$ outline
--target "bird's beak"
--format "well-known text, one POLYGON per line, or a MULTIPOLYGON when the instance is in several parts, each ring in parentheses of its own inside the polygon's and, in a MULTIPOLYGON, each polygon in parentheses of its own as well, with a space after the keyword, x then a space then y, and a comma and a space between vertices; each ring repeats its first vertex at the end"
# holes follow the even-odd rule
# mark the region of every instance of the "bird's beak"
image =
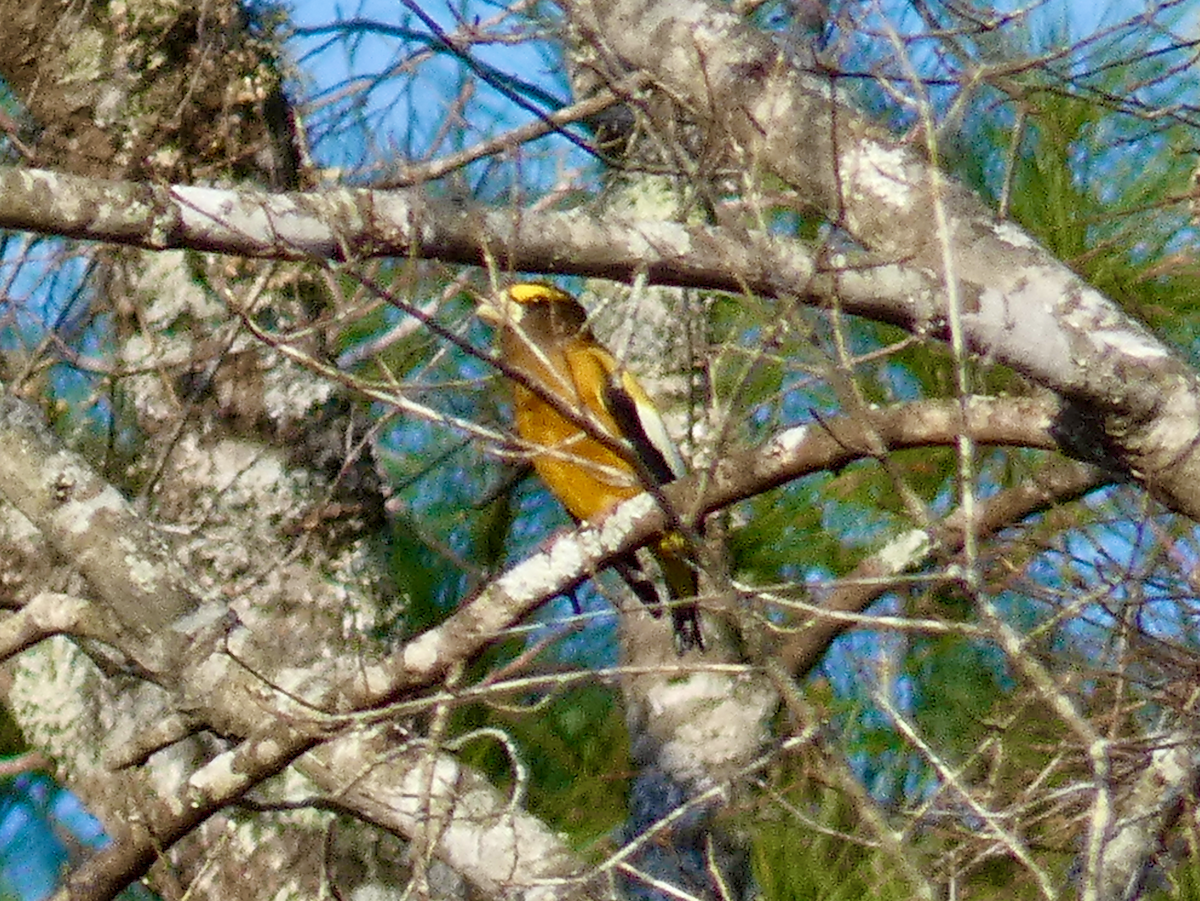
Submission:
POLYGON ((490 325, 497 326, 501 325, 504 317, 500 309, 489 300, 484 298, 478 305, 476 309, 476 315, 484 322, 490 325))
POLYGON ((483 321, 493 326, 500 327, 519 320, 521 311, 520 305, 509 298, 506 291, 496 297, 485 297, 481 298, 476 309, 476 315, 483 321))

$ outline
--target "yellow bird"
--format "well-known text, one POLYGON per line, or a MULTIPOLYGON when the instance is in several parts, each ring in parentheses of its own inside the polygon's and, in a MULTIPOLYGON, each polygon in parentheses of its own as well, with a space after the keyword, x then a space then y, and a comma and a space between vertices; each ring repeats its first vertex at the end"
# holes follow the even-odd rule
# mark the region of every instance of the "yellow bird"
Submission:
MULTIPOLYGON (((596 521, 621 502, 653 486, 666 484, 685 474, 684 464, 656 408, 638 381, 597 341, 587 323, 587 313, 572 295, 546 283, 520 283, 509 286, 499 302, 485 301, 479 307, 479 317, 498 328, 500 359, 527 379, 529 386, 514 381, 515 423, 518 435, 532 447, 532 462, 541 479, 576 520, 596 521), (629 446, 626 454, 616 452, 546 401, 546 394, 555 397, 561 406, 575 410, 601 433, 629 446)), ((672 598, 671 612, 678 650, 704 647, 696 603, 678 603, 696 597, 697 581, 684 538, 677 533, 667 533, 652 546, 672 598)), ((657 591, 632 554, 615 562, 614 567, 656 616, 662 613, 657 591)))

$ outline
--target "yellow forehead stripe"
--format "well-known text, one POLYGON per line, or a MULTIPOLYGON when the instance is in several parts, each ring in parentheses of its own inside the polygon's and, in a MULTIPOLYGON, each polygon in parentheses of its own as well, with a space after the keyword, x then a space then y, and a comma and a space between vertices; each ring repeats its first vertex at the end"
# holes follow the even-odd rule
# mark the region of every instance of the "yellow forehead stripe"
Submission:
POLYGON ((520 283, 510 286, 508 290, 511 298, 518 303, 533 303, 545 301, 560 301, 572 299, 570 295, 558 288, 550 285, 537 283, 520 283))

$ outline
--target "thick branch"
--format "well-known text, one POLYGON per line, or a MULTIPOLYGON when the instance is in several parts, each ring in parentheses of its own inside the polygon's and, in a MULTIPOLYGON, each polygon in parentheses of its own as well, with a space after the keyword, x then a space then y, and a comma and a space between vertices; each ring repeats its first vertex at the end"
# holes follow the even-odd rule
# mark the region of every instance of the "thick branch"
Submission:
MULTIPOLYGON (((1137 476, 1172 508, 1200 521, 1200 382, 1190 367, 1012 222, 998 222, 975 194, 950 179, 916 147, 888 137, 836 92, 828 80, 800 71, 783 48, 725 6, 693 0, 559 0, 575 28, 629 70, 644 71, 710 127, 710 145, 724 139, 754 171, 777 176, 873 251, 933 277, 946 286, 969 342, 989 356, 1023 371, 1062 396, 1087 404, 1098 413, 1112 446, 1137 476)), ((944 297, 933 320, 945 320, 951 311, 944 297)))
MULTIPOLYGON (((257 192, 97 181, 38 171, 0 168, 0 226, 156 248, 182 247, 264 257, 340 259, 408 255, 479 265, 498 260, 508 268, 628 279, 643 271, 652 281, 777 296, 797 296, 920 331, 945 334, 947 302, 938 270, 914 265, 844 264, 834 271, 818 265, 815 252, 806 245, 746 231, 655 222, 603 220, 581 213, 529 213, 470 207, 431 200, 419 192, 333 191, 276 195, 257 192)), ((956 209, 962 262, 955 274, 968 341, 992 358, 1025 372, 1056 392, 1094 410, 1107 431, 1102 440, 1173 509, 1200 519, 1200 382, 1188 366, 1013 225, 993 222, 969 195, 945 189, 962 203, 956 209)), ((900 191, 913 209, 897 212, 896 232, 911 230, 906 217, 927 218, 928 197, 907 181, 925 171, 906 165, 893 170, 871 169, 861 190, 884 184, 900 191)))
MULTIPOLYGON (((894 539, 840 579, 834 588, 813 600, 822 609, 794 632, 780 652, 786 668, 798 677, 805 675, 818 663, 833 640, 850 626, 851 619, 827 614, 860 614, 883 595, 896 587, 892 580, 904 573, 947 559, 962 549, 965 527, 960 510, 928 532, 918 529, 894 539)), ((1052 463, 1017 486, 986 501, 973 527, 980 538, 990 535, 1054 504, 1061 504, 1096 488, 1107 480, 1102 471, 1086 464, 1059 460, 1052 463)))
MULTIPOLYGON (((862 457, 873 457, 880 439, 890 448, 953 444, 964 427, 979 444, 1032 446, 1053 449, 1052 424, 1058 407, 1047 400, 977 399, 968 405, 969 421, 963 424, 960 405, 952 402, 925 402, 874 411, 872 423, 835 419, 825 427, 807 426, 786 430, 764 446, 723 459, 713 473, 696 474, 663 489, 674 509, 697 509, 702 515, 808 474, 838 468, 862 457), (703 497, 694 497, 703 484, 703 497)), ((618 556, 640 546, 670 526, 665 511, 651 496, 643 494, 620 505, 600 525, 580 527, 503 575, 437 627, 408 643, 395 658, 364 671, 362 705, 370 706, 439 679, 459 662, 470 658, 507 627, 549 599, 569 590, 618 556)))
POLYGON ((197 609, 197 601, 189 594, 181 569, 144 521, 112 486, 98 476, 82 457, 64 448, 45 426, 39 414, 22 401, 6 396, 0 398, 0 493, 41 531, 60 553, 86 577, 107 610, 119 620, 127 635, 121 649, 149 672, 161 675, 177 664, 183 636, 169 628, 175 621, 197 609))

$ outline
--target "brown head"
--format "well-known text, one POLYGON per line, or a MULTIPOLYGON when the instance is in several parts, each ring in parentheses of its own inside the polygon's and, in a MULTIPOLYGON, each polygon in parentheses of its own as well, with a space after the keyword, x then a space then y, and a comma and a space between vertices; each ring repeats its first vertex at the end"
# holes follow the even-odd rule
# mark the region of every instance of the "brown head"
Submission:
POLYGON ((552 285, 530 282, 514 284, 505 289, 498 301, 489 299, 480 304, 478 314, 483 320, 502 329, 506 342, 514 332, 523 335, 525 340, 546 352, 578 336, 588 334, 586 311, 572 295, 552 285))

